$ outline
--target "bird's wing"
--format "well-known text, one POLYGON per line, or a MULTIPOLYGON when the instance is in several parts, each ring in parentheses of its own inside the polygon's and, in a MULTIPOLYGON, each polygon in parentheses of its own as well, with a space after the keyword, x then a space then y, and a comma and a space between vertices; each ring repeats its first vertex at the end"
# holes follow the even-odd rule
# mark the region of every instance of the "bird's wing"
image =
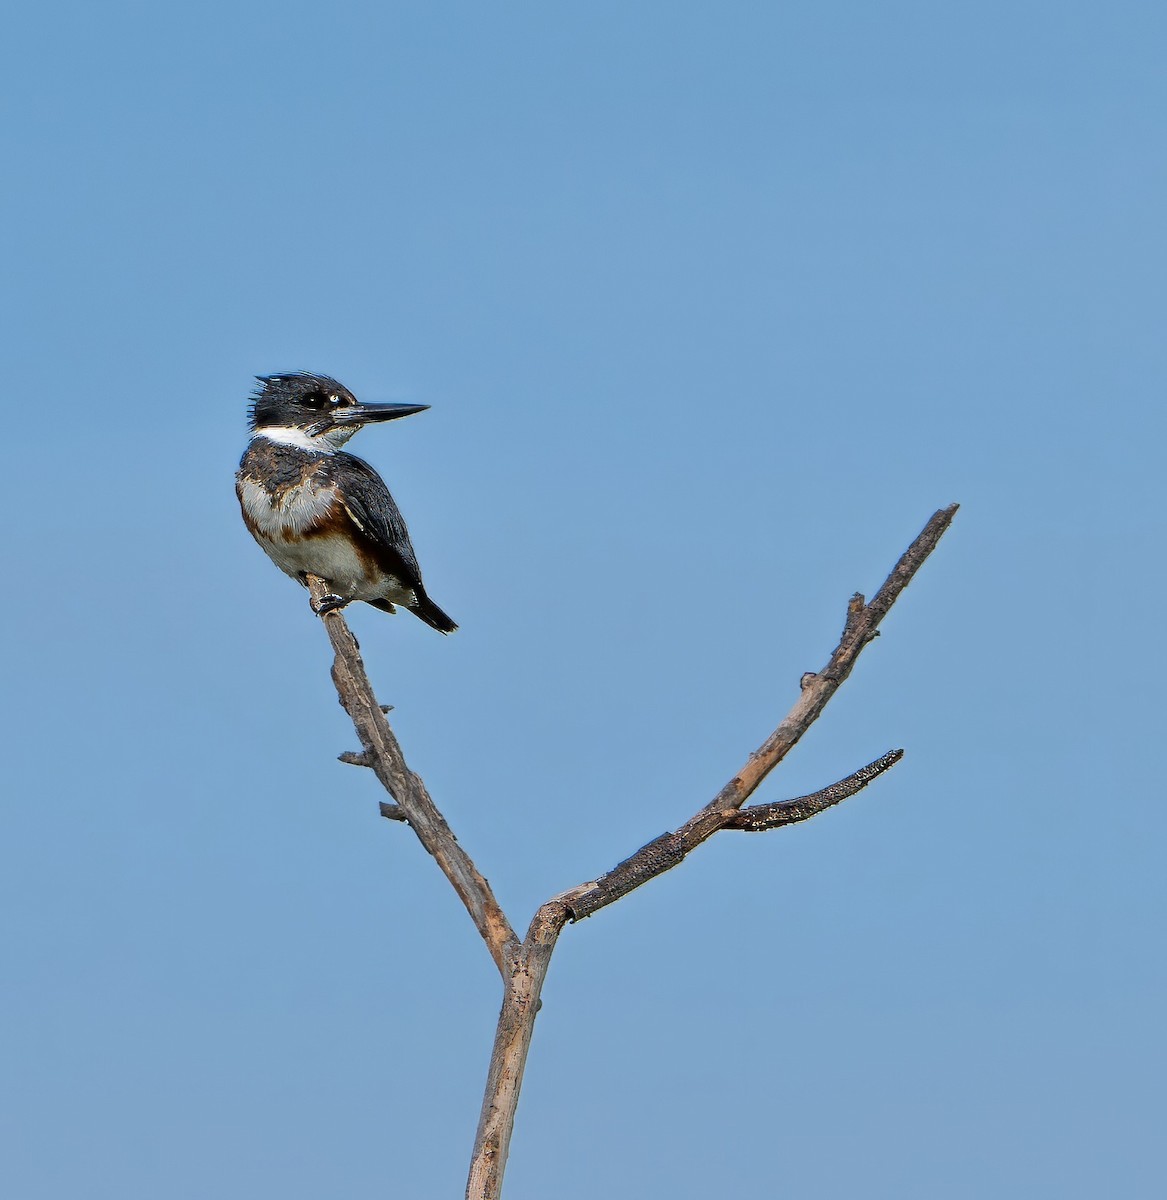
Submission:
POLYGON ((365 461, 353 455, 341 452, 335 455, 336 460, 343 460, 343 486, 339 488, 340 498, 350 517, 361 531, 381 552, 390 557, 395 568, 399 563, 402 582, 414 587, 421 586, 421 574, 404 519, 385 484, 376 471, 365 461))

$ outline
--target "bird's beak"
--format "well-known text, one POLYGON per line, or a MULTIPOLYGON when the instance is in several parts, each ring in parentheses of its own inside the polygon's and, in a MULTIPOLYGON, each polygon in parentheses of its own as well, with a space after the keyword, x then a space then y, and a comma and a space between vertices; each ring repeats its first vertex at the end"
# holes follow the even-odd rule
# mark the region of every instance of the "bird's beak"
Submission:
POLYGON ((361 404, 336 411, 332 416, 335 424, 364 424, 385 422, 425 411, 430 405, 404 404, 361 404))

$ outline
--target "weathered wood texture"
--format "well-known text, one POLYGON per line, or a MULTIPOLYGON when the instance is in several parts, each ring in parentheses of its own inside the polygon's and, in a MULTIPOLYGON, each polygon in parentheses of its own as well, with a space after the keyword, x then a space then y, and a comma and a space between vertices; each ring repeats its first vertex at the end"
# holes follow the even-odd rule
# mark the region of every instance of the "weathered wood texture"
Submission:
MULTIPOLYGON (((718 794, 675 830, 661 835, 605 873, 550 899, 537 910, 524 939, 520 942, 484 878, 459 844, 417 775, 410 771, 366 676, 357 647, 339 609, 322 615, 335 653, 333 677, 339 696, 357 731, 363 750, 340 755, 343 761, 372 768, 394 801, 381 804, 382 816, 409 824, 444 872, 466 906, 502 975, 504 992, 467 1185, 466 1200, 497 1200, 500 1194, 520 1089, 543 984, 558 937, 568 922, 587 918, 675 865, 722 828, 758 833, 800 822, 855 794, 901 759, 903 750, 893 750, 838 782, 811 795, 745 807, 746 801, 812 725, 851 671, 860 653, 877 635, 881 621, 946 532, 959 506, 953 505, 934 514, 869 604, 857 593, 849 603, 842 637, 821 671, 803 676, 800 694, 789 713, 718 794)), ((314 607, 329 590, 322 580, 308 577, 314 607)))
MULTIPOLYGON (((488 884, 455 837, 418 776, 408 768, 398 742, 374 694, 355 641, 339 609, 333 609, 322 616, 335 654, 332 677, 341 702, 351 719, 362 744, 364 761, 375 773, 428 852, 433 856, 468 910, 505 980, 507 973, 506 958, 520 943, 488 884)), ((330 590, 324 581, 309 575, 308 582, 313 604, 317 606, 330 590)))

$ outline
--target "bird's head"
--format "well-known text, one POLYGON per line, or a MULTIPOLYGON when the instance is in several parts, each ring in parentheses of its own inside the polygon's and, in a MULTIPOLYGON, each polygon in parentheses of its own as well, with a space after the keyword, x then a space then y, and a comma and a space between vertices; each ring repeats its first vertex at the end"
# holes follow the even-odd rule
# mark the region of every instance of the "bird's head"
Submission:
POLYGON ((387 421, 424 411, 429 405, 399 404, 362 404, 348 389, 331 377, 307 373, 289 373, 257 378, 258 387, 253 394, 249 417, 252 433, 330 452, 340 447, 366 424, 387 421))

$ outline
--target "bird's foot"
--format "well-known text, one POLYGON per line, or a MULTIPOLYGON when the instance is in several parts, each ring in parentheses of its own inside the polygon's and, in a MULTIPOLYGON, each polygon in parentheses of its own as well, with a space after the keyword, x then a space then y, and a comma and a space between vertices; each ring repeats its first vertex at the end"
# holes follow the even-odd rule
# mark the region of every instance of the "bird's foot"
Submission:
POLYGON ((345 607, 351 600, 336 594, 326 594, 317 602, 313 602, 311 606, 316 615, 323 617, 328 613, 345 607))

